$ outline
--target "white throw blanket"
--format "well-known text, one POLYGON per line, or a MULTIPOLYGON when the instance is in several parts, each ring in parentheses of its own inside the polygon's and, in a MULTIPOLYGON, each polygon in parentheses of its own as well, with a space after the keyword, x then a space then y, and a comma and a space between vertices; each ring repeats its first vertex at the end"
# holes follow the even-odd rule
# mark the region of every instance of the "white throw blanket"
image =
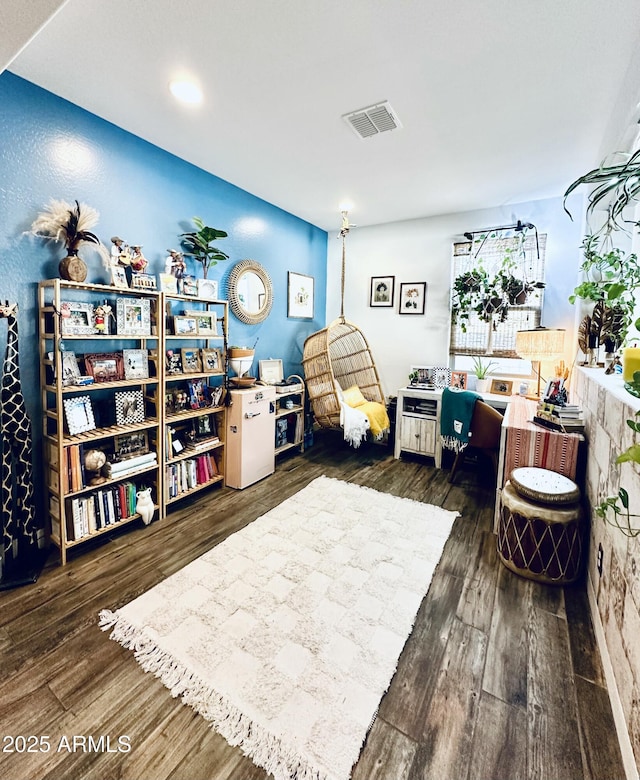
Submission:
POLYGON ((359 447, 361 443, 365 438, 370 427, 370 423, 366 414, 358 409, 350 407, 344 401, 340 400, 340 423, 343 429, 344 435, 344 440, 355 448, 359 447))

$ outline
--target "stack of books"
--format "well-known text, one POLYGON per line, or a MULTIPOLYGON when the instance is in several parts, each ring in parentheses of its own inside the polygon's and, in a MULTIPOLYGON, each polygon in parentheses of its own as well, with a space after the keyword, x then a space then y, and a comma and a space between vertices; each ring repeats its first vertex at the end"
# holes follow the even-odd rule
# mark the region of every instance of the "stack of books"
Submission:
POLYGON ((569 404, 565 405, 560 405, 541 402, 538 407, 533 421, 538 424, 551 429, 569 433, 582 433, 585 427, 583 413, 581 407, 569 404))

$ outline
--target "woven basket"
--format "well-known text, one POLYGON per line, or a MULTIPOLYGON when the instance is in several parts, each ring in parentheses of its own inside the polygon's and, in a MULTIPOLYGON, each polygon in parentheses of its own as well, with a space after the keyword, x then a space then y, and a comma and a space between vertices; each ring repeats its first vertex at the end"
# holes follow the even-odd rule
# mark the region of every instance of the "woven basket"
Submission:
POLYGON ((323 428, 340 428, 340 405, 336 391, 336 385, 345 390, 357 384, 366 400, 384 404, 385 400, 380 384, 377 369, 365 337, 355 325, 343 319, 339 318, 323 329, 309 336, 305 341, 302 360, 309 399, 317 422, 323 428))

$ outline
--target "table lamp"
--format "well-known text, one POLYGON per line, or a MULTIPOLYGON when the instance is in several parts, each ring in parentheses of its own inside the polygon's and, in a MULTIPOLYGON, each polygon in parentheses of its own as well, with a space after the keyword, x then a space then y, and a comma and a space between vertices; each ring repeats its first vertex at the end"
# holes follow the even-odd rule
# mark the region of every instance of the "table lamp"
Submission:
POLYGON ((534 371, 538 377, 536 398, 540 399, 540 384, 541 380, 540 365, 542 361, 558 360, 564 356, 564 337, 565 331, 560 329, 549 329, 541 327, 535 329, 516 332, 516 343, 515 350, 521 358, 530 360, 534 371))

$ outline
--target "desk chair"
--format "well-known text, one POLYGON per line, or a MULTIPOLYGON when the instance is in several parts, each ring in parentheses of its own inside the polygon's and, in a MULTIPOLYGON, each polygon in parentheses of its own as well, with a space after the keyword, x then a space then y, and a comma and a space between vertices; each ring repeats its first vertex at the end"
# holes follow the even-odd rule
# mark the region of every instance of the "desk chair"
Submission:
POLYGON ((474 449, 483 453, 491 459, 494 473, 497 477, 498 456, 500 443, 503 415, 488 404, 481 400, 476 400, 470 426, 470 436, 468 446, 457 453, 450 472, 449 483, 453 482, 454 478, 468 451, 474 449))

